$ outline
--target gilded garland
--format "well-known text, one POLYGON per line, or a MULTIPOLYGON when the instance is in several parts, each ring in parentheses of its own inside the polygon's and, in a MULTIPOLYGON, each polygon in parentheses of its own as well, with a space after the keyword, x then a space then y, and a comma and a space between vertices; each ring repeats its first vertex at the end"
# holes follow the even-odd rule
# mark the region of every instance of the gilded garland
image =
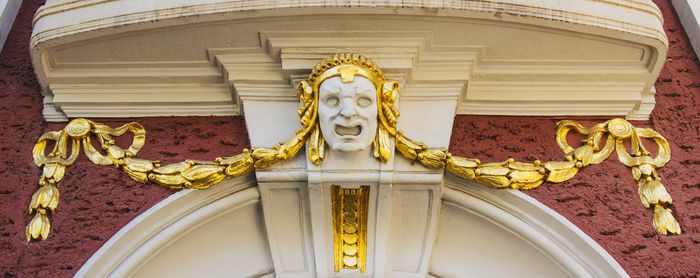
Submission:
POLYGON ((66 173, 66 168, 74 163, 82 148, 88 159, 97 165, 109 165, 123 171, 133 179, 141 183, 153 183, 175 189, 189 188, 206 189, 228 178, 242 176, 256 169, 263 169, 296 155, 306 143, 309 160, 316 164, 322 163, 327 147, 351 150, 356 147, 352 144, 332 143, 327 139, 342 142, 348 133, 371 141, 373 156, 382 162, 387 162, 392 154, 390 145, 392 141, 401 155, 413 163, 417 162, 431 169, 443 169, 462 178, 495 188, 532 189, 546 181, 556 183, 571 179, 581 168, 605 161, 615 150, 621 163, 631 168, 632 176, 638 183, 638 194, 644 207, 653 209, 653 224, 657 232, 664 235, 681 233, 680 227, 668 207, 672 201, 656 170, 670 160, 670 150, 667 140, 652 129, 635 127, 623 119, 614 119, 586 128, 575 122, 566 120, 558 123, 555 139, 564 153, 566 160, 545 162, 535 161, 531 163, 517 162, 511 159, 502 162, 482 163, 477 159, 454 156, 444 148, 430 147, 409 138, 396 128, 399 110, 394 106, 399 87, 397 82, 385 79, 383 72, 372 60, 356 54, 337 54, 325 59, 315 66, 307 80, 298 85, 298 94, 301 104, 298 113, 302 126, 291 139, 271 148, 255 148, 230 157, 220 157, 212 161, 185 160, 179 163, 161 165, 159 161, 140 159, 135 156, 145 142, 145 129, 135 122, 114 128, 85 119, 74 119, 63 130, 48 132, 40 137, 33 150, 34 163, 43 170, 38 188, 29 205, 29 213, 35 215, 26 228, 27 240, 48 238, 50 230, 49 213, 56 209, 59 199, 58 185, 66 173), (325 118, 324 109, 335 109, 343 99, 323 98, 319 92, 323 82, 333 80, 340 85, 358 79, 369 81, 376 90, 376 95, 366 96, 368 105, 358 104, 371 113, 376 113, 376 120, 347 127, 334 125, 340 138, 323 138, 332 132, 322 130, 325 126, 318 122, 334 121, 333 117, 325 118), (133 134, 133 143, 125 150, 115 145, 114 138, 129 132, 133 134), (586 137, 581 146, 574 147, 567 144, 566 135, 572 130, 586 137), (658 151, 655 157, 644 146, 642 138, 650 139, 656 143, 658 151), (101 150, 96 149, 91 142, 92 138, 98 139, 101 150), (46 145, 51 142, 55 145, 50 153, 46 154, 46 145))

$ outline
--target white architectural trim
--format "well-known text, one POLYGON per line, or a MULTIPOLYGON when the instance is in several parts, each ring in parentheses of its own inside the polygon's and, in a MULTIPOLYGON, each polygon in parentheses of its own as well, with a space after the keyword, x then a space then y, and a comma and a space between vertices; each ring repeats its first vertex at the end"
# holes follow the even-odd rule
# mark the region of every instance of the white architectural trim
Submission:
POLYGON ((170 196, 147 210, 121 229, 96 252, 89 259, 76 274, 76 277, 124 277, 136 270, 143 264, 145 259, 162 249, 168 242, 182 236, 182 232, 201 224, 203 220, 211 219, 213 215, 224 213, 225 208, 234 208, 253 200, 259 200, 259 194, 252 174, 238 178, 227 180, 207 190, 182 190, 170 196))
POLYGON ((457 114, 552 116, 556 115, 621 116, 637 120, 647 119, 654 105, 654 85, 665 59, 668 41, 663 30, 661 13, 651 0, 559 1, 552 0, 435 1, 431 0, 402 1, 336 0, 291 1, 193 0, 141 2, 92 0, 84 1, 49 0, 36 14, 31 42, 32 61, 45 96, 44 116, 49 121, 63 121, 75 117, 118 117, 206 115, 241 115, 247 102, 296 102, 294 84, 306 76, 313 65, 329 54, 348 51, 363 54, 375 60, 389 76, 402 84, 402 106, 428 99, 455 102, 457 114))
POLYGON ((614 258, 591 238, 563 216, 531 197, 517 190, 511 190, 493 189, 459 179, 450 175, 446 175, 442 201, 464 208, 485 218, 503 227, 531 244, 555 261, 573 277, 628 277, 625 271, 614 258))
POLYGON ((119 3, 103 0, 75 1, 49 0, 46 5, 37 11, 34 21, 36 27, 31 42, 32 46, 50 40, 70 34, 83 33, 101 29, 147 22, 155 22, 173 18, 237 12, 283 9, 293 7, 297 9, 325 7, 332 8, 359 8, 366 12, 381 14, 388 8, 400 13, 414 13, 439 12, 441 16, 466 16, 471 13, 511 15, 554 21, 562 21, 576 24, 615 30, 649 37, 665 42, 666 38, 661 26, 662 20, 660 10, 649 0, 634 1, 624 0, 594 1, 585 5, 575 1, 524 1, 512 0, 482 1, 436 1, 432 0, 414 1, 388 1, 380 2, 364 0, 355 1, 339 0, 331 1, 317 0, 300 2, 292 0, 271 0, 255 1, 239 0, 165 1, 148 5, 136 3, 119 3), (64 20, 59 17, 50 17, 59 13, 64 13, 75 19, 68 21, 64 20), (108 9, 101 13, 83 13, 87 9, 108 9), (432 9, 431 10, 397 11, 404 8, 432 9), (619 11, 625 11, 630 14, 625 14, 619 11))
POLYGON ((2 51, 4 44, 11 29, 21 6, 22 2, 21 0, 0 0, 0 51, 2 51))
POLYGON ((672 0, 672 3, 675 9, 687 35, 691 43, 696 54, 700 56, 700 1, 694 0, 672 0))

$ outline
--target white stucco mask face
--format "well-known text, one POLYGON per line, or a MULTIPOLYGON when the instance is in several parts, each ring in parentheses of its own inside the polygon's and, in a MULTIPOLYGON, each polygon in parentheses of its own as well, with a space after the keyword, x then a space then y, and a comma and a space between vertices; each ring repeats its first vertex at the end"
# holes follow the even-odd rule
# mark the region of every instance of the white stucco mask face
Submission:
POLYGON ((370 80, 361 76, 356 76, 352 82, 344 83, 338 75, 322 82, 319 88, 319 94, 318 115, 322 134, 331 149, 346 152, 352 152, 366 149, 374 139, 377 127, 377 105, 376 88, 370 80))

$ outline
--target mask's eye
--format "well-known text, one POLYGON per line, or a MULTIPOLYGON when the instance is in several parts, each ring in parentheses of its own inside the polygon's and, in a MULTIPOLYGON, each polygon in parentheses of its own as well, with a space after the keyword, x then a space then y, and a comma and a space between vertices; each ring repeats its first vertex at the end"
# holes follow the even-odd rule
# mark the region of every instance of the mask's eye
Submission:
POLYGON ((369 98, 365 97, 361 97, 357 99, 357 104, 361 107, 366 107, 372 104, 372 100, 369 98))
POLYGON ((324 101, 325 104, 330 107, 336 107, 339 103, 339 99, 337 97, 333 96, 329 97, 327 97, 324 101))

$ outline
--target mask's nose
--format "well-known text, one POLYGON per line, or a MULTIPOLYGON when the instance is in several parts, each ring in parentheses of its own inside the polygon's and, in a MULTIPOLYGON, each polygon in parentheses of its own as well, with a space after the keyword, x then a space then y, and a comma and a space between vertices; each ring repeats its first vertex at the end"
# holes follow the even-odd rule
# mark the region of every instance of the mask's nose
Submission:
POLYGON ((351 118, 357 115, 356 107, 355 106, 354 99, 352 98, 347 97, 342 99, 340 104, 341 108, 340 115, 343 117, 347 118, 351 118))

